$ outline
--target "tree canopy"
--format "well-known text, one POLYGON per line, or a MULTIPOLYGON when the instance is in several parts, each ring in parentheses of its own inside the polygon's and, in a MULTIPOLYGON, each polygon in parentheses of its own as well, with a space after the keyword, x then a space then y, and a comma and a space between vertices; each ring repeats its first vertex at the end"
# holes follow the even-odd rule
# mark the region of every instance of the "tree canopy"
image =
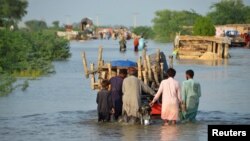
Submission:
POLYGON ((208 15, 212 20, 214 23, 215 24, 223 25, 226 24, 241 24, 246 23, 250 21, 250 8, 249 6, 245 6, 242 0, 222 0, 219 2, 214 4, 210 7, 212 11, 208 13, 208 15))
POLYGON ((201 17, 197 19, 194 25, 193 29, 194 33, 193 33, 194 35, 209 36, 213 36, 215 35, 215 31, 216 31, 215 27, 212 22, 210 18, 205 17, 201 17))
POLYGON ((30 21, 26 21, 25 24, 30 30, 35 31, 42 30, 43 29, 47 29, 47 23, 45 21, 41 20, 28 20, 30 21))
POLYGON ((153 20, 154 26, 153 24, 153 29, 156 34, 155 39, 159 41, 172 41, 174 38, 177 32, 186 33, 192 34, 182 26, 192 26, 198 17, 200 17, 201 16, 194 11, 176 11, 166 10, 156 11, 156 16, 153 20))
POLYGON ((22 19, 22 17, 26 15, 27 13, 26 9, 28 5, 28 2, 25 0, 0 0, 0 26, 9 26, 11 24, 15 24, 22 19))
POLYGON ((154 32, 152 28, 147 26, 139 26, 137 27, 132 29, 132 32, 136 34, 137 35, 142 35, 143 33, 144 37, 144 38, 149 39, 153 39, 154 37, 154 32))

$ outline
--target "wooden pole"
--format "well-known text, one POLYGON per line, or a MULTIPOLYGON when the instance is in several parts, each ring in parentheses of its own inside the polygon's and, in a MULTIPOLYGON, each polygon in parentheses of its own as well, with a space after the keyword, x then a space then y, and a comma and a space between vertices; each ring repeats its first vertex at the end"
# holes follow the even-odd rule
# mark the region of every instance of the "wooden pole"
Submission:
POLYGON ((109 76, 108 74, 108 78, 109 80, 112 76, 112 68, 111 63, 108 63, 108 72, 109 76))
POLYGON ((99 47, 98 56, 98 69, 99 71, 102 67, 102 54, 103 50, 102 46, 99 47))
POLYGON ((143 60, 146 59, 146 51, 147 50, 143 49, 142 54, 142 58, 143 60))
POLYGON ((142 71, 144 80, 144 84, 148 85, 146 84, 148 84, 147 75, 146 71, 142 71))
POLYGON ((158 75, 156 71, 156 66, 154 66, 156 65, 152 66, 152 70, 153 72, 155 81, 158 86, 159 86, 159 82, 158 75))
POLYGON ((159 65, 160 59, 160 49, 157 49, 156 56, 156 61, 159 65))
POLYGON ((160 70, 161 80, 165 79, 164 78, 164 69, 163 71, 164 67, 164 63, 160 63, 160 68, 161 72, 160 70))
POLYGON ((88 73, 89 71, 88 70, 86 58, 85 52, 82 52, 82 60, 85 74, 85 77, 88 78, 89 77, 88 73))
POLYGON ((149 55, 146 55, 146 58, 148 70, 148 76, 150 82, 152 80, 152 76, 151 65, 149 55))
POLYGON ((213 42, 213 53, 216 53, 216 42, 213 42))
POLYGON ((143 61, 143 66, 145 71, 147 72, 148 70, 147 62, 146 57, 145 57, 143 61))
POLYGON ((117 68, 117 75, 116 75, 117 77, 120 73, 120 70, 121 69, 117 68))
MULTIPOLYGON (((91 76, 91 87, 94 91, 95 87, 95 78, 94 73, 92 73, 91 76)), ((94 64, 92 62, 90 65, 90 71, 92 72, 94 72, 94 64)))
POLYGON ((138 68, 138 79, 142 80, 141 67, 141 57, 140 57, 137 62, 138 68))
POLYGON ((228 59, 226 58, 229 58, 229 53, 228 52, 229 48, 229 44, 225 44, 224 57, 224 58, 228 59))

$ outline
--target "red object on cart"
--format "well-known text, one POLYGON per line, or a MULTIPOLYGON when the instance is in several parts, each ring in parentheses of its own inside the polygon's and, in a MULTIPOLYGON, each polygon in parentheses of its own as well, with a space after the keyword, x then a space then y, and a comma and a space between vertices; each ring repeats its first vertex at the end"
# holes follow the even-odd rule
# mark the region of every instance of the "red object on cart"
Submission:
POLYGON ((161 115, 161 109, 162 105, 159 103, 154 103, 154 104, 151 108, 151 115, 161 115))

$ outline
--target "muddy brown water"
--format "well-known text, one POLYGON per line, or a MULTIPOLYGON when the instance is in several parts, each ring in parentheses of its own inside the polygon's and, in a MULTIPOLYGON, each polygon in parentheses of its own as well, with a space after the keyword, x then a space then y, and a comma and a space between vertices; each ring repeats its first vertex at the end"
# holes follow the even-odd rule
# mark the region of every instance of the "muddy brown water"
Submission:
MULTIPOLYGON (((154 120, 152 125, 148 126, 134 125, 127 125, 115 123, 110 123, 98 124, 96 120, 97 119, 95 98, 96 98, 96 91, 92 91, 89 84, 90 80, 84 77, 81 55, 81 51, 85 50, 87 55, 88 62, 97 62, 98 45, 103 45, 104 50, 103 57, 107 61, 111 60, 122 59, 136 60, 142 53, 133 53, 132 41, 128 41, 128 50, 124 53, 119 53, 118 41, 106 40, 93 40, 95 41, 77 42, 71 41, 71 48, 72 56, 68 61, 58 62, 54 62, 56 73, 45 76, 30 82, 29 88, 25 91, 18 89, 11 94, 5 97, 0 97, 0 141, 25 141, 30 140, 35 141, 46 140, 75 141, 100 140, 104 141, 117 140, 131 141, 136 140, 157 140, 172 141, 176 140, 195 141, 199 141, 207 140, 207 124, 250 124, 250 118, 250 50, 241 48, 230 49, 231 58, 227 61, 220 62, 200 61, 179 61, 175 60, 174 66, 177 71, 176 79, 180 81, 184 81, 184 71, 192 68, 195 72, 195 79, 201 83, 202 91, 202 96, 200 100, 200 105, 196 123, 179 124, 176 126, 161 126, 161 120, 154 120)), ((164 44, 148 41, 148 52, 154 53, 156 48, 160 48, 167 56, 171 54, 172 50, 172 44, 164 44)))

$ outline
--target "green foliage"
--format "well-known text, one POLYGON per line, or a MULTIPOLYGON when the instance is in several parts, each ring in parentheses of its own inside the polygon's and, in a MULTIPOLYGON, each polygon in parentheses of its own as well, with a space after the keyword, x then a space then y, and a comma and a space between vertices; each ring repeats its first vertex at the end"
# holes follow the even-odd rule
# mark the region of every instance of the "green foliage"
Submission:
POLYGON ((132 29, 132 32, 136 34, 137 35, 142 35, 143 34, 145 39, 153 39, 154 37, 154 32, 152 28, 147 26, 139 26, 137 27, 132 29))
POLYGON ((250 21, 249 17, 250 18, 249 14, 250 8, 249 6, 245 6, 242 0, 221 0, 220 2, 216 3, 211 6, 212 11, 208 13, 208 15, 212 20, 214 23, 215 24, 219 25, 230 24, 241 24, 249 22, 250 21))
POLYGON ((53 25, 54 30, 55 29, 59 29, 60 25, 59 27, 60 22, 58 21, 53 21, 52 23, 53 25))
POLYGON ((14 24, 18 21, 22 19, 23 16, 27 13, 26 9, 28 5, 28 2, 25 0, 0 0, 0 26, 8 26, 12 24, 14 24))
POLYGON ((47 25, 45 21, 39 20, 29 20, 31 21, 26 21, 25 24, 28 28, 29 30, 33 31, 37 31, 45 29, 47 29, 47 25))
POLYGON ((198 17, 200 17, 201 16, 193 11, 177 11, 165 10, 161 10, 163 11, 158 11, 156 12, 156 16, 153 20, 154 26, 153 24, 153 29, 155 33, 156 34, 155 39, 159 41, 168 42, 173 40, 177 32, 188 34, 186 33, 191 34, 190 31, 189 31, 182 27, 185 26, 192 26, 198 17))
POLYGON ((204 17, 200 17, 202 18, 198 18, 195 23, 193 28, 194 34, 194 35, 209 36, 213 36, 215 35, 215 31, 216 31, 215 27, 212 22, 210 18, 204 17))
POLYGON ((9 73, 0 73, 0 96, 4 96, 8 94, 14 89, 12 84, 16 81, 15 77, 12 77, 14 76, 7 74, 9 73))
POLYGON ((18 77, 38 77, 44 74, 49 73, 53 69, 52 62, 54 60, 62 60, 66 59, 70 56, 70 52, 69 43, 67 40, 57 37, 53 30, 44 30, 36 32, 20 31, 14 31, 12 32, 8 30, 0 30, 0 74, 5 74, 9 77, 1 77, 1 81, 0 92, 11 92, 12 88, 13 79, 9 79, 13 77, 13 76, 18 77))

